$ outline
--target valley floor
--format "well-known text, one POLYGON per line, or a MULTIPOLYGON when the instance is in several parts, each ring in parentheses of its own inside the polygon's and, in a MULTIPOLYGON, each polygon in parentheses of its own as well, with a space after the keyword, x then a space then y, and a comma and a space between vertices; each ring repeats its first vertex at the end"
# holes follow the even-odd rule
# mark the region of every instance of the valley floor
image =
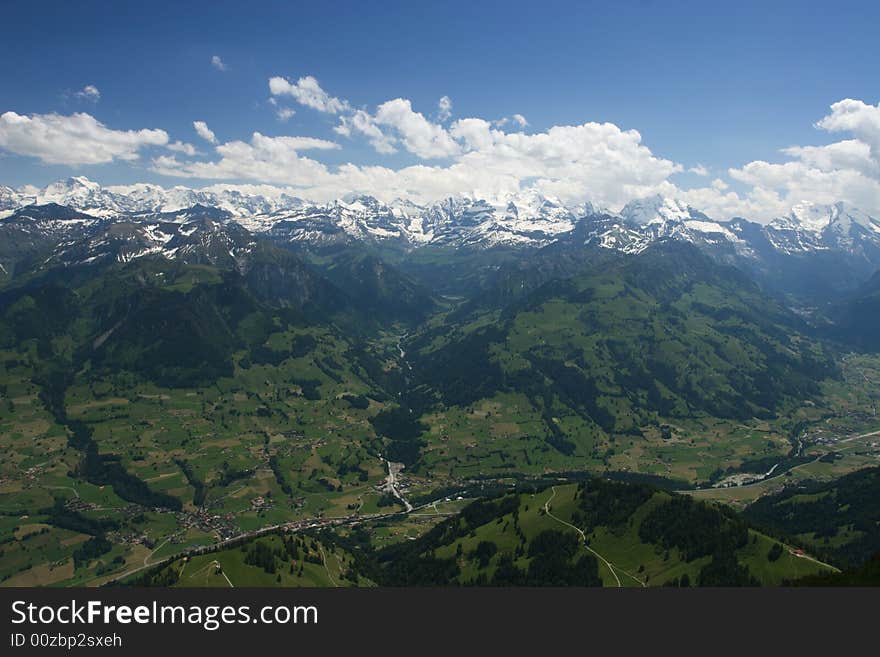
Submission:
MULTIPOLYGON (((387 488, 388 464, 364 447, 372 440, 368 420, 377 403, 371 399, 363 410, 344 399, 364 392, 356 380, 342 370, 338 383, 316 368, 313 375, 320 383, 320 400, 309 400, 284 381, 284 371, 253 365, 211 389, 166 389, 118 379, 104 386, 73 385, 66 396, 68 415, 91 422, 101 451, 120 449, 125 465, 156 490, 185 500, 178 512, 125 502, 108 486, 95 486, 74 475, 79 455, 67 446, 67 432, 45 410, 25 364, 4 368, 4 408, 0 414, 0 431, 11 443, 0 459, 0 569, 3 585, 98 585, 141 570, 181 553, 282 525, 298 528, 388 516, 376 528, 378 542, 416 536, 426 526, 459 510, 458 497, 479 497, 529 478, 540 479, 571 471, 612 472, 659 476, 693 484, 718 471, 731 471, 697 490, 681 489, 696 498, 717 501, 741 508, 761 496, 806 479, 827 480, 880 463, 880 433, 875 408, 880 391, 880 356, 850 355, 842 361, 843 379, 824 382, 821 401, 796 407, 777 420, 734 423, 695 418, 675 425, 671 439, 647 432, 642 440, 617 437, 600 458, 568 459, 555 452, 540 451, 540 442, 529 436, 532 419, 520 398, 510 394, 467 408, 454 408, 421 418, 429 427, 423 466, 413 472, 395 465, 395 488, 414 509, 406 516, 400 499, 387 488), (92 533, 82 521, 110 521, 110 549, 93 555, 92 533), (56 497, 65 501, 62 515, 47 513, 56 497), (133 431, 140 437, 134 445, 115 447, 133 431), (758 456, 761 465, 742 472, 743 463, 758 456), (200 504, 194 503, 206 481, 210 484, 200 504), (769 477, 749 483, 778 464, 769 477)), ((629 556, 616 538, 599 533, 589 546, 611 565, 602 571, 605 583, 637 584, 639 565, 655 581, 664 571, 641 557, 629 556)), ((789 552, 790 577, 801 573, 804 559, 789 552)), ((331 361, 337 342, 317 338, 331 361)), ((538 499, 535 510, 547 502, 554 516, 559 503, 538 499)), ((9 365, 21 356, 11 352, 0 355, 9 365)), ((205 577, 216 583, 218 578, 205 566, 205 577)), ((303 579, 317 585, 319 572, 303 579)), ((233 582, 232 566, 221 568, 233 582)), ((392 335, 388 347, 401 348, 392 335)), ((389 366, 397 366, 391 348, 389 366)))

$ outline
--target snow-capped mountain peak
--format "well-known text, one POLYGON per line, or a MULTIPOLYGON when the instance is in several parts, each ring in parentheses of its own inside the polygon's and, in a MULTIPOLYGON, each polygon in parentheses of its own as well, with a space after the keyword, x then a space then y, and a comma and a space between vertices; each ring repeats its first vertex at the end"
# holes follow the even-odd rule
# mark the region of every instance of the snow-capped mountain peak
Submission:
POLYGON ((71 207, 95 216, 106 217, 117 215, 128 209, 125 197, 120 197, 109 190, 83 176, 75 176, 49 184, 38 192, 35 200, 36 204, 43 205, 53 203, 63 206, 71 207))
POLYGON ((634 200, 625 205, 620 214, 626 221, 634 225, 643 226, 653 223, 664 223, 670 221, 683 221, 703 214, 695 211, 682 201, 660 195, 653 196, 634 200))
POLYGON ((92 200, 108 196, 100 185, 82 176, 75 176, 49 184, 40 191, 37 198, 38 204, 56 203, 60 205, 71 205, 75 202, 82 203, 87 203, 92 200))
POLYGON ((782 219, 793 225, 809 231, 818 233, 825 229, 831 222, 836 214, 838 209, 833 206, 820 205, 809 202, 804 202, 796 205, 792 208, 788 216, 782 219))
POLYGON ((773 221, 770 225, 782 228, 798 228, 815 233, 821 233, 827 229, 832 228, 847 235, 854 225, 866 229, 880 233, 880 222, 866 213, 844 202, 826 205, 804 202, 794 206, 788 216, 773 221))

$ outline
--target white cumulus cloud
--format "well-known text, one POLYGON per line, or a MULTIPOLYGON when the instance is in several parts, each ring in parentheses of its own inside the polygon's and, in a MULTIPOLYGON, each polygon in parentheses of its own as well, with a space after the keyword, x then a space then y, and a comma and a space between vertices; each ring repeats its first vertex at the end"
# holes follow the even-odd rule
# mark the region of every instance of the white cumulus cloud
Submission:
POLYGON ((752 161, 742 166, 728 169, 727 175, 746 189, 740 193, 731 191, 725 181, 716 178, 710 187, 673 191, 679 196, 708 214, 721 219, 739 216, 762 222, 787 214, 793 206, 802 203, 828 204, 845 201, 877 217, 880 213, 880 105, 874 106, 859 100, 845 99, 831 104, 830 113, 814 125, 818 129, 834 133, 849 133, 850 138, 824 145, 796 145, 782 149, 781 154, 789 159, 781 162, 752 161))
POLYGON ((397 141, 392 135, 384 133, 376 123, 374 117, 363 110, 356 110, 351 115, 340 117, 340 124, 333 128, 336 133, 346 137, 352 137, 355 133, 365 136, 377 152, 384 154, 396 153, 395 145, 397 141))
POLYGON ((406 150, 422 158, 427 159, 450 157, 459 153, 460 149, 457 143, 441 125, 430 122, 423 114, 413 111, 410 100, 400 98, 385 102, 379 106, 373 119, 377 125, 389 127, 397 133, 406 150))
POLYGON ((817 128, 831 132, 848 132, 854 137, 822 146, 793 146, 782 150, 791 160, 780 163, 772 163, 759 160, 729 170, 729 177, 751 187, 746 196, 746 201, 753 201, 751 208, 758 218, 766 219, 786 212, 797 203, 808 202, 824 204, 844 200, 872 214, 880 214, 880 105, 873 106, 857 100, 845 99, 831 105, 831 113, 816 123, 817 128))
POLYGON ((292 83, 283 77, 277 76, 271 78, 269 82, 270 93, 276 96, 287 95, 293 97, 298 103, 324 113, 337 114, 349 107, 348 102, 331 96, 322 89, 316 78, 309 76, 301 77, 296 83, 292 83))
POLYGON ((218 55, 213 55, 211 58, 211 63, 214 68, 220 71, 226 71, 227 68, 221 57, 218 55))
POLYGON ((267 137, 256 132, 249 143, 238 141, 218 145, 214 162, 187 162, 168 156, 155 159, 155 170, 166 175, 212 179, 244 180, 290 185, 311 199, 326 200, 351 192, 369 193, 387 201, 399 196, 423 203, 462 193, 493 197, 531 187, 570 202, 594 201, 607 206, 624 204, 631 197, 674 190, 667 178, 683 169, 680 165, 652 153, 636 130, 623 130, 611 123, 556 126, 535 135, 522 132, 529 122, 519 113, 498 123, 470 116, 445 125, 451 115, 452 103, 445 95, 439 103, 436 123, 414 108, 410 99, 396 98, 379 104, 374 112, 352 108, 348 102, 328 95, 314 77, 306 76, 293 83, 279 77, 269 80, 272 106, 281 107, 276 99, 288 95, 300 103, 320 111, 340 115, 334 132, 349 138, 364 138, 382 155, 403 150, 422 161, 447 160, 443 165, 414 164, 398 168, 347 164, 332 168, 300 152, 309 149, 339 148, 335 143, 301 137, 267 137))
POLYGON ((503 128, 512 125, 516 125, 519 129, 523 129, 529 126, 529 123, 523 115, 518 113, 508 117, 504 117, 493 122, 496 127, 503 128))
MULTIPOLYGON (((559 125, 527 134, 528 121, 518 113, 497 121, 473 116, 451 121, 452 101, 443 95, 432 118, 416 109, 408 98, 394 98, 371 108, 350 106, 349 102, 329 95, 311 75, 292 82, 280 76, 270 79, 271 103, 280 121, 289 118, 281 104, 282 97, 290 97, 300 104, 339 117, 334 132, 349 139, 365 139, 379 154, 405 153, 412 162, 401 166, 327 165, 312 153, 341 147, 335 142, 303 136, 269 137, 255 131, 250 140, 220 143, 204 122, 193 123, 200 136, 216 146, 211 161, 197 161, 167 154, 154 160, 154 169, 164 175, 215 180, 233 180, 289 186, 302 196, 316 200, 328 200, 351 192, 371 194, 386 201, 399 197, 426 203, 462 193, 491 199, 530 188, 572 204, 590 201, 605 207, 618 208, 631 199, 659 193, 680 198, 720 220, 740 216, 764 222, 788 212, 793 205, 806 201, 824 204, 844 200, 872 214, 880 214, 880 107, 849 99, 832 104, 829 114, 815 124, 820 131, 846 134, 842 140, 826 145, 794 145, 781 150, 779 162, 753 161, 719 175, 701 163, 689 168, 652 152, 636 129, 624 129, 612 123, 585 122, 577 125, 559 125), (707 180, 701 186, 679 187, 671 177, 686 170, 707 180)), ((168 148, 190 156, 177 142, 168 148)))
POLYGON ((169 142, 168 134, 160 129, 122 130, 110 129, 87 113, 75 113, 71 115, 47 114, 19 115, 11 110, 0 115, 0 149, 21 155, 35 157, 48 164, 82 165, 108 163, 117 160, 136 160, 141 149, 151 146, 163 146, 169 142))
POLYGON ((327 150, 339 148, 338 144, 330 141, 308 137, 269 137, 255 131, 250 142, 236 141, 219 144, 215 150, 220 159, 212 162, 180 162, 173 156, 162 156, 154 159, 154 170, 165 175, 207 179, 235 179, 252 180, 270 183, 283 183, 294 181, 303 186, 322 182, 328 171, 325 166, 311 159, 300 157, 299 152, 305 150, 327 150))
POLYGON ((219 158, 212 162, 184 162, 168 156, 155 159, 155 170, 165 175, 223 180, 244 180, 289 185, 308 198, 325 201, 351 192, 368 193, 387 201, 399 196, 422 203, 464 193, 492 198, 530 186, 573 203, 592 200, 605 205, 620 205, 633 197, 669 189, 668 177, 682 168, 677 163, 655 156, 642 142, 638 131, 625 131, 610 123, 555 127, 546 132, 527 136, 521 132, 503 132, 484 119, 470 118, 457 121, 447 130, 414 111, 408 100, 398 99, 381 104, 375 116, 361 109, 343 117, 335 132, 347 136, 365 135, 379 149, 394 149, 394 143, 425 159, 446 158, 452 161, 442 167, 417 164, 398 168, 346 164, 334 169, 301 153, 305 150, 339 148, 336 143, 302 137, 266 137, 256 132, 250 142, 230 142, 216 147, 219 158))
POLYGON ((442 123, 446 121, 451 117, 452 111, 452 102, 449 96, 443 95, 438 102, 438 110, 437 115, 438 121, 442 123))
POLYGON ((217 144, 217 140, 215 134, 207 125, 205 121, 194 121, 193 126, 198 135, 203 139, 213 144, 217 144))
POLYGON ((862 101, 850 99, 845 99, 831 105, 832 112, 817 123, 817 127, 833 132, 845 131, 851 133, 859 140, 869 145, 875 164, 880 163, 880 103, 873 105, 867 104, 862 101))
POLYGON ((87 85, 80 90, 74 93, 75 97, 80 100, 84 100, 92 102, 97 102, 101 99, 101 94, 98 88, 93 85, 87 85))
POLYGON ((286 122, 287 121, 294 116, 296 112, 292 108, 282 107, 278 107, 275 112, 278 120, 282 122, 286 122))
POLYGON ((193 156, 197 154, 196 148, 191 144, 182 142, 178 140, 172 143, 167 144, 166 148, 171 151, 178 152, 182 153, 188 156, 193 156))

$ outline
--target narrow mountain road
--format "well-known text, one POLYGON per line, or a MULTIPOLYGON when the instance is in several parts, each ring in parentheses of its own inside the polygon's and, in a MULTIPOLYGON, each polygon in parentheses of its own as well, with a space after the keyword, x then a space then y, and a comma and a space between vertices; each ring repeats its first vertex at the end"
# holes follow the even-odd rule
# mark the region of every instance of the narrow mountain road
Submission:
POLYGON ((629 577, 643 587, 648 585, 644 582, 621 568, 617 568, 608 560, 589 546, 584 531, 572 524, 554 515, 551 510, 551 503, 556 495, 556 487, 552 486, 552 496, 544 503, 544 510, 547 515, 562 524, 578 532, 582 539, 585 548, 604 563, 613 576, 617 584, 617 588, 623 586, 617 574, 617 570, 629 577))
POLYGON ((227 583, 229 584, 230 588, 235 588, 233 584, 226 574, 225 572, 220 565, 218 561, 213 562, 216 564, 227 583))
POLYGON ((322 561, 327 575, 330 581, 334 587, 339 587, 339 584, 335 580, 330 572, 328 565, 325 551, 323 545, 319 547, 322 558, 322 561))
POLYGON ((845 443, 850 442, 854 440, 866 438, 871 437, 880 436, 880 430, 870 432, 866 433, 855 436, 839 441, 841 443, 845 443))
POLYGON ((181 532, 177 532, 169 535, 147 555, 145 557, 143 561, 144 566, 149 565, 149 561, 156 552, 160 549, 174 536, 181 532))
POLYGON ((803 559, 817 564, 827 568, 831 570, 836 573, 840 573, 841 570, 831 565, 809 556, 803 553, 799 553, 794 549, 789 547, 788 550, 789 554, 795 557, 803 559))
POLYGON ((235 588, 233 584, 226 574, 223 570, 221 565, 218 560, 213 560, 204 566, 204 567, 197 570, 187 577, 192 578, 199 574, 212 567, 215 567, 224 578, 228 584, 230 588, 235 588))
POLYGON ((62 486, 47 486, 44 488, 51 489, 63 489, 72 491, 77 499, 81 497, 75 487, 68 486, 62 486))

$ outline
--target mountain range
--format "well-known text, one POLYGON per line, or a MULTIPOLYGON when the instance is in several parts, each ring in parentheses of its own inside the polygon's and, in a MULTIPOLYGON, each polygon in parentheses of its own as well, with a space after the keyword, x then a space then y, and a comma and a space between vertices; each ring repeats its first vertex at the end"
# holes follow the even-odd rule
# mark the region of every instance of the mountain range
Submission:
POLYGON ((806 301, 827 301, 864 283, 880 266, 880 220, 842 202, 826 205, 802 204, 765 225, 741 217, 722 222, 679 200, 657 196, 633 200, 616 213, 589 203, 573 207, 530 190, 494 200, 460 197, 422 206, 400 199, 386 204, 370 196, 352 196, 327 203, 313 203, 271 188, 245 191, 217 186, 200 190, 144 184, 106 188, 83 177, 73 177, 38 190, 0 187, 0 233, 4 238, 0 254, 0 275, 7 274, 33 254, 45 258, 44 263, 78 264, 110 256, 120 261, 158 253, 168 258, 239 258, 253 244, 252 234, 284 245, 312 250, 359 244, 404 256, 420 250, 514 251, 533 250, 556 243, 575 243, 635 254, 661 239, 692 243, 717 260, 743 268, 767 288, 806 301))

